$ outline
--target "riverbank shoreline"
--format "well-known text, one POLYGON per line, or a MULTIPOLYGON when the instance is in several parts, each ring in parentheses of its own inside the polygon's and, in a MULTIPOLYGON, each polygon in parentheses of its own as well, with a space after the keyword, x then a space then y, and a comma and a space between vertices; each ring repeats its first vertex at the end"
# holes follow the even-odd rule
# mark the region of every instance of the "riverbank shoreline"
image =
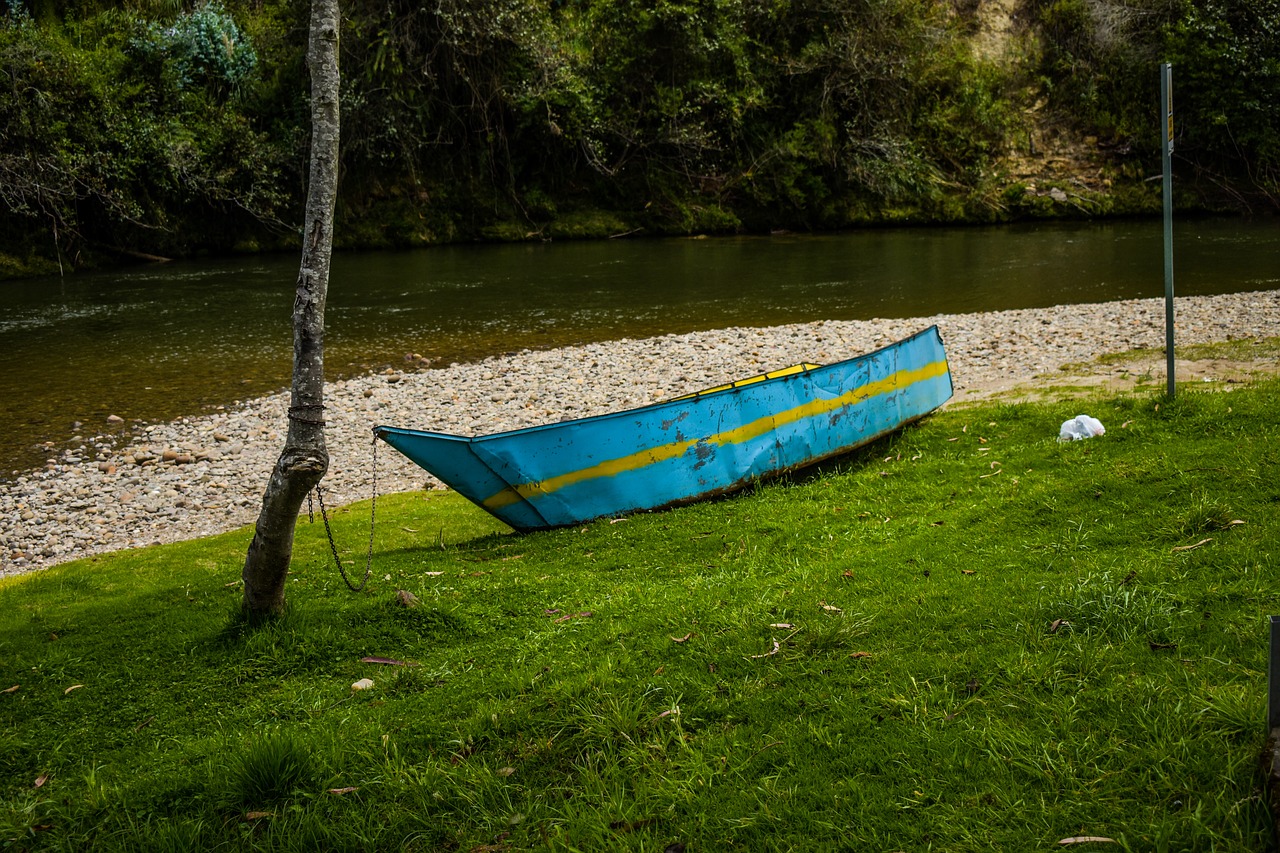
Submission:
MULTIPOLYGON (((386 423, 472 436, 644 405, 748 375, 802 361, 834 361, 876 349, 929 326, 938 324, 946 346, 957 393, 950 406, 1006 392, 1072 365, 1092 363, 1102 355, 1164 346, 1164 300, 1146 299, 995 312, 861 321, 825 321, 758 328, 733 328, 514 353, 477 362, 419 370, 408 352, 404 368, 328 383, 326 393, 330 469, 323 486, 330 508, 372 496, 372 427, 386 423)), ((142 427, 127 444, 118 447, 104 434, 53 457, 47 466, 0 483, 0 578, 114 550, 189 539, 244 527, 256 520, 263 488, 281 448, 286 422, 287 393, 276 393, 212 414, 142 427)), ((1181 346, 1280 335, 1280 290, 1177 299, 1177 345, 1181 346)), ((384 447, 377 457, 377 488, 383 494, 440 487, 426 472, 384 447)), ((1150 376, 1153 389, 1164 389, 1163 361, 1150 376)), ((1199 377, 1178 373, 1180 382, 1199 377)))

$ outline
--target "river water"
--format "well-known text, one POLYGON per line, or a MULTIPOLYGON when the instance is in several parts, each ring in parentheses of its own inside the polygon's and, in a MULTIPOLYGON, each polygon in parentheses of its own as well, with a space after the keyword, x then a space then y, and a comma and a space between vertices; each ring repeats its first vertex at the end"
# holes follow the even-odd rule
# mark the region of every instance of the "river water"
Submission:
MULTIPOLYGON (((1012 309, 1163 295, 1163 254, 1158 220, 970 228, 869 230, 834 235, 608 241, 444 247, 413 251, 340 254, 334 258, 327 315, 326 364, 331 378, 404 363, 405 353, 418 353, 442 364, 523 349, 732 326, 756 326, 827 319, 863 319, 1012 309)), ((296 255, 173 263, 67 277, 0 282, 0 473, 40 466, 53 447, 111 430, 105 419, 114 413, 132 424, 172 419, 278 390, 288 383, 291 355, 291 311, 296 255)), ((1177 223, 1175 230, 1177 293, 1199 295, 1280 288, 1280 224, 1273 220, 1216 219, 1177 223)))

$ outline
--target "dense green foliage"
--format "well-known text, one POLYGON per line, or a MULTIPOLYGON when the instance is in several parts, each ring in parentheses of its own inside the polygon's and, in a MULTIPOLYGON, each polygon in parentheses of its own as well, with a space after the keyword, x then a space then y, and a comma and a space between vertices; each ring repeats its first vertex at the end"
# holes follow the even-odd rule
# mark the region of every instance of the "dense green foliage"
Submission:
POLYGON ((994 82, 972 63, 944 6, 913 1, 750 3, 739 0, 540 4, 516 0, 486 2, 352 6, 353 27, 346 48, 356 79, 349 76, 347 170, 389 183, 391 193, 412 185, 422 195, 428 219, 458 212, 439 228, 482 234, 489 223, 515 221, 523 231, 554 233, 560 215, 581 208, 614 210, 652 230, 685 232, 785 225, 828 227, 889 218, 897 207, 919 218, 961 218, 965 211, 946 206, 955 186, 968 192, 1001 139, 1004 120, 994 82))
MULTIPOLYGON (((989 221, 1030 212, 1010 206, 1000 158, 1025 135, 1027 100, 1046 96, 1060 122, 1101 138, 1132 184, 1156 168, 1154 64, 1167 57, 1177 65, 1180 168, 1194 176, 1199 199, 1275 205, 1280 174, 1280 0, 1027 0, 1009 57, 981 59, 971 45, 984 5, 943 0, 445 0, 350 0, 343 34, 344 168, 339 239, 347 245, 409 245, 463 239, 580 236, 642 229, 650 233, 817 228, 908 221, 989 221)), ((117 4, 84 0, 6 0, 0 36, 0 268, 77 260, 85 250, 173 253, 291 244, 303 187, 308 136, 302 0, 187 4, 159 0, 117 4)), ((1096 204, 1096 210, 1126 210, 1117 202, 1096 204)))
MULTIPOLYGON (((382 500, 370 592, 351 596, 337 577, 320 524, 300 530, 286 617, 253 631, 234 619, 247 530, 176 546, 120 552, 0 582, 0 846, 21 850, 662 850, 679 841, 692 850, 1050 850, 1064 837, 1107 836, 1113 850, 1263 850, 1272 830, 1255 771, 1265 736, 1266 618, 1279 605, 1280 383, 1181 389, 1173 402, 1146 391, 1113 399, 988 406, 944 411, 814 475, 721 501, 518 537, 455 495, 406 495, 382 500), (1057 424, 1084 409, 1104 420, 1106 436, 1058 444, 1057 424), (394 589, 412 591, 420 607, 397 606, 394 589)), ((360 552, 367 535, 368 505, 335 513, 337 540, 360 552)))
POLYGON ((255 229, 287 212, 296 194, 283 183, 287 169, 283 143, 301 129, 271 134, 256 126, 255 104, 235 100, 235 90, 248 82, 254 63, 251 48, 209 53, 210 41, 233 46, 226 33, 199 31, 219 14, 209 7, 179 18, 167 32, 144 23, 139 17, 113 9, 63 26, 43 25, 21 12, 0 27, 0 193, 9 249, 74 263, 84 247, 182 254, 197 248, 230 248, 250 218, 255 229))
POLYGON ((153 24, 145 35, 130 46, 149 58, 167 64, 175 75, 178 88, 189 89, 204 86, 215 92, 234 91, 247 82, 257 63, 257 56, 227 12, 219 6, 209 3, 179 17, 171 27, 163 28, 153 24))
POLYGON ((1148 151, 1158 145, 1159 123, 1151 120, 1157 110, 1156 65, 1169 61, 1174 66, 1175 152, 1182 176, 1194 178, 1206 196, 1230 195, 1245 206, 1280 207, 1280 115, 1274 107, 1280 100, 1280 0, 1034 0, 1045 43, 1043 69, 1052 87, 1055 103, 1092 129, 1122 143, 1148 151))

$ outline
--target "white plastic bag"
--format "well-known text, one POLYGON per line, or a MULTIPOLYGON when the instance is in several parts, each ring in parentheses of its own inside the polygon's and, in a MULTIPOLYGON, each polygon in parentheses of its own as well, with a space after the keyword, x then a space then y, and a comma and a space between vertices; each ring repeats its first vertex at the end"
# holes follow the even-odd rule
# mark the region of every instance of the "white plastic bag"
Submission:
POLYGON ((1063 423, 1060 430, 1059 441, 1068 441, 1079 440, 1105 434, 1105 429, 1100 421, 1090 416, 1082 414, 1063 423))

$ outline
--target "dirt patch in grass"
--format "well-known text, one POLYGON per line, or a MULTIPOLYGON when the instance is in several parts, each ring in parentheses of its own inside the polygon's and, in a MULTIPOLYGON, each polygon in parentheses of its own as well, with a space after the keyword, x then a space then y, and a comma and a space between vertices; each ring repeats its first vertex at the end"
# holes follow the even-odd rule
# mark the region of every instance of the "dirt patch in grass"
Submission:
MULTIPOLYGON (((992 401, 1007 402, 1039 401, 1119 395, 1140 392, 1163 393, 1167 384, 1166 357, 1162 350, 1138 350, 1125 353, 1100 356, 1094 362, 1063 365, 1057 372, 1041 374, 1033 378, 1013 377, 977 382, 957 392, 949 406, 992 401)), ((1175 365, 1175 379, 1178 384, 1200 387, 1225 387, 1280 375, 1280 338, 1274 339, 1240 341, 1192 346, 1178 352, 1175 365)))

